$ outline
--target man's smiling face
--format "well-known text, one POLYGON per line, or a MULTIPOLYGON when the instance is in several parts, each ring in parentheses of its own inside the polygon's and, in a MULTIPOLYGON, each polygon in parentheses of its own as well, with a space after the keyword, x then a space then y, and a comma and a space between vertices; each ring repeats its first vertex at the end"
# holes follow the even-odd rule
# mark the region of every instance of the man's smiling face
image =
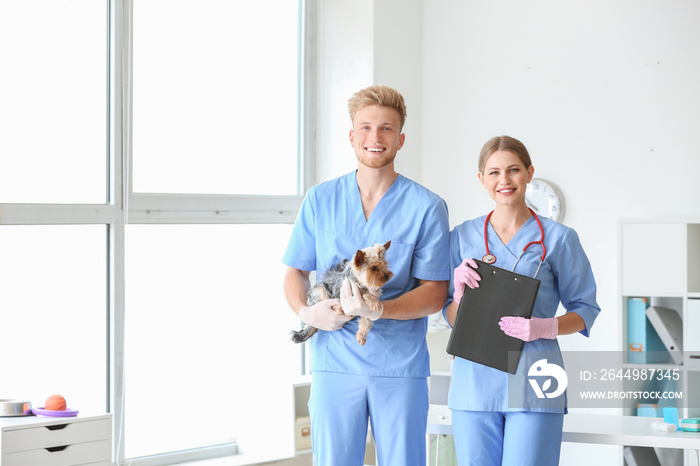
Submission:
POLYGON ((350 132, 350 141, 354 149, 359 162, 370 168, 382 168, 392 164, 398 151, 403 145, 406 136, 401 133, 399 113, 394 108, 376 105, 370 105, 357 111, 353 120, 353 128, 350 132))

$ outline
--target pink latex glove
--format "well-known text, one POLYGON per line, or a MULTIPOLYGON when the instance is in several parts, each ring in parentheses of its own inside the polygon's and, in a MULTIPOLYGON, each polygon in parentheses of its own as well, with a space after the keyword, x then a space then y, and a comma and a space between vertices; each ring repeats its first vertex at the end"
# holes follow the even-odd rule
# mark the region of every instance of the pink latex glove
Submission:
POLYGON ((475 269, 479 267, 473 259, 465 258, 462 264, 454 269, 454 288, 455 290, 453 296, 454 301, 459 304, 465 291, 465 285, 472 289, 480 287, 478 282, 482 279, 475 269))
POLYGON ((558 320, 555 318, 538 318, 534 317, 527 319, 522 317, 508 316, 504 316, 499 323, 499 325, 506 335, 520 339, 527 342, 542 338, 549 339, 555 339, 558 334, 558 320))

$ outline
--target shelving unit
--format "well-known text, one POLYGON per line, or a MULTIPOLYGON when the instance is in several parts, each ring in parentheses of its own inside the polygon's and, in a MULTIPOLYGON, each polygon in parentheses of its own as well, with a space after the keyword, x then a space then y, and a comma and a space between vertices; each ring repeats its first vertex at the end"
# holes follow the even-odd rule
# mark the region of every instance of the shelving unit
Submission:
MULTIPOLYGON (((627 219, 619 221, 619 252, 620 327, 622 336, 623 368, 668 370, 679 375, 675 390, 682 392, 684 399, 676 401, 680 418, 700 417, 700 219, 685 220, 661 219, 627 219), (682 342, 683 364, 675 364, 671 358, 665 363, 642 364, 630 362, 628 304, 630 298, 648 298, 649 305, 674 309, 682 319, 682 342)), ((623 390, 644 390, 649 382, 629 380, 623 382, 623 390)), ((637 415, 637 400, 627 400, 623 408, 623 415, 637 415)), ((698 466, 696 456, 685 453, 682 463, 685 466, 698 466)))
POLYGON ((311 376, 305 376, 292 385, 294 404, 294 410, 293 417, 294 421, 295 451, 297 455, 311 452, 310 420, 309 418, 308 403, 310 396, 311 376))

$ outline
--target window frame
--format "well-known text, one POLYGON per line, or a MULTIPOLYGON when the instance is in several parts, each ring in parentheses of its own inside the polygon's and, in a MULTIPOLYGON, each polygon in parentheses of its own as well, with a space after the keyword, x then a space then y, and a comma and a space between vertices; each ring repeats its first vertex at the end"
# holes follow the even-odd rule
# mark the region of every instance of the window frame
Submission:
MULTIPOLYGON (((115 261, 118 265, 113 288, 118 291, 111 325, 112 347, 111 379, 114 393, 110 400, 112 411, 115 415, 114 432, 124 435, 124 362, 123 358, 124 338, 124 224, 198 224, 294 223, 305 192, 314 182, 315 161, 313 148, 315 122, 313 116, 315 82, 313 78, 315 66, 314 59, 315 0, 299 0, 300 35, 298 41, 299 60, 298 69, 298 95, 297 193, 293 195, 225 195, 162 193, 134 193, 132 183, 132 108, 133 0, 112 1, 114 19, 111 23, 115 29, 112 53, 114 60, 113 86, 110 86, 113 101, 122 105, 115 105, 112 114, 114 121, 122 124, 113 130, 118 137, 114 138, 113 157, 115 171, 121 168, 121 183, 114 192, 115 199, 122 199, 121 211, 125 212, 124 219, 116 224, 114 230, 115 261)), ((150 466, 230 455, 237 452, 235 442, 140 458, 129 458, 130 465, 150 466)), ((115 457, 118 464, 123 464, 125 457, 124 442, 115 442, 115 457)))
MULTIPOLYGON (((115 416, 115 432, 124 435, 124 394, 123 390, 124 370, 123 350, 124 346, 124 224, 208 224, 294 223, 305 192, 314 182, 315 163, 313 146, 315 121, 313 115, 315 82, 314 75, 315 0, 299 0, 300 35, 298 41, 299 60, 298 69, 298 94, 297 193, 293 195, 225 195, 162 193, 134 193, 132 183, 132 147, 131 143, 132 119, 132 66, 133 0, 123 0, 123 3, 113 2, 115 19, 112 23, 122 37, 116 37, 113 44, 114 68, 112 93, 114 102, 122 104, 114 107, 113 118, 121 123, 120 131, 114 132, 122 138, 115 138, 114 155, 115 169, 121 168, 121 184, 114 194, 116 198, 122 198, 124 218, 114 229, 115 252, 121 255, 115 259, 120 264, 114 285, 120 300, 113 302, 115 310, 111 327, 113 347, 111 368, 114 394, 111 398, 111 408, 115 416)), ((143 466, 165 465, 186 460, 198 460, 235 454, 237 450, 235 442, 140 458, 129 458, 129 464, 143 466)), ((123 464, 125 457, 124 442, 116 442, 115 449, 116 464, 123 464)))
MULTIPOLYGON (((113 461, 118 465, 125 464, 124 431, 125 397, 124 389, 125 273, 125 225, 131 224, 293 223, 306 191, 314 182, 314 108, 315 82, 314 78, 315 22, 316 0, 299 0, 300 35, 299 39, 298 138, 298 169, 297 194, 289 196, 153 194, 133 193, 131 183, 132 92, 133 18, 133 0, 105 0, 107 7, 107 33, 106 44, 108 48, 106 78, 107 120, 108 128, 105 155, 107 159, 107 190, 104 204, 46 204, 0 203, 0 225, 94 224, 107 226, 106 250, 107 258, 107 361, 105 410, 113 414, 113 461)), ((235 454, 236 444, 224 444, 128 460, 131 465, 158 465, 235 454)))

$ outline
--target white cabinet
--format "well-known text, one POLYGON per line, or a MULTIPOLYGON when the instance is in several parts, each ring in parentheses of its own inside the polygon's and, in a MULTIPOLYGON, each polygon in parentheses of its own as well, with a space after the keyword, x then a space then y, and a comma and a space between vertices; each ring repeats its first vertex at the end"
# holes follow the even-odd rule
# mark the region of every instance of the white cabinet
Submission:
MULTIPOLYGON (((675 401, 681 418, 700 417, 700 219, 684 220, 673 220, 634 219, 619 221, 619 256, 620 322, 624 367, 670 371, 679 375, 675 390, 682 393, 683 399, 675 401), (630 309, 636 298, 645 298, 649 306, 661 307, 675 310, 682 320, 682 346, 683 358, 677 362, 670 358, 664 363, 635 364, 630 357, 630 309)), ((631 399, 624 404, 623 415, 637 415, 637 400, 631 399)), ((623 382, 623 388, 630 390, 642 390, 647 382, 631 381, 623 382)), ((687 455, 682 463, 688 466, 697 464, 694 455, 687 455)))
POLYGON ((0 418, 0 466, 71 466, 75 465, 88 466, 111 466, 111 414, 97 416, 57 417, 32 416, 0 418))

